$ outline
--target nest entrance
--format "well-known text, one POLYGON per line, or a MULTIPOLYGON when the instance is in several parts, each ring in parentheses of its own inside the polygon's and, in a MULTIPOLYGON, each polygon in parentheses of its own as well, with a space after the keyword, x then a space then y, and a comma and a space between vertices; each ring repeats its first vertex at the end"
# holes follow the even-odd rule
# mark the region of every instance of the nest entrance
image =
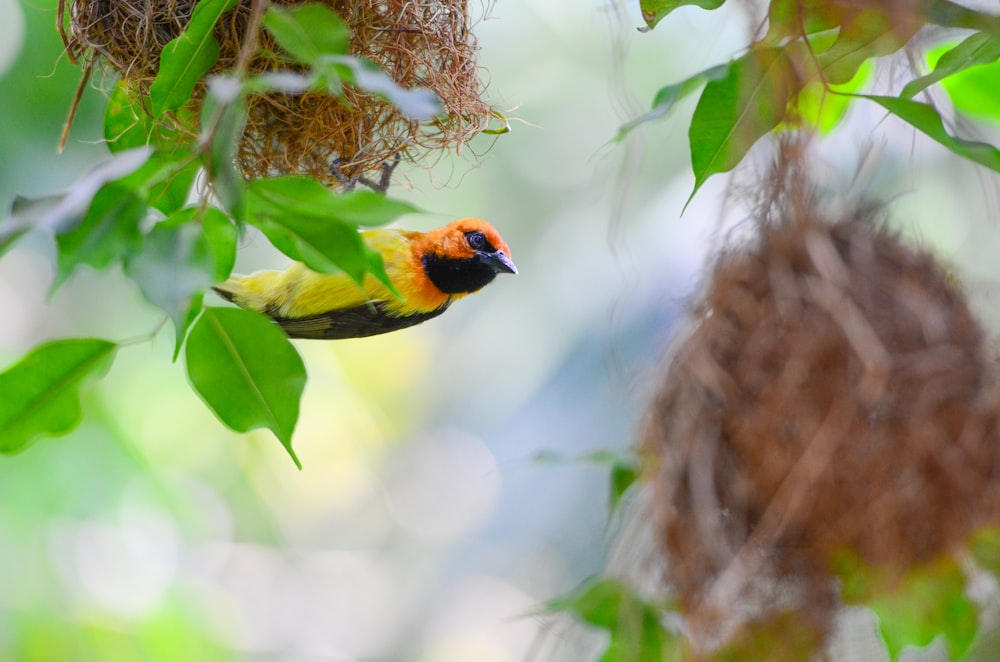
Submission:
MULTIPOLYGON (((343 187, 345 179, 366 176, 378 180, 384 165, 400 157, 416 161, 432 152, 460 147, 487 128, 494 113, 482 97, 484 88, 476 58, 477 45, 466 0, 320 0, 340 16, 350 30, 349 54, 376 62, 402 88, 427 87, 442 101, 443 112, 429 122, 412 121, 389 101, 346 84, 342 98, 319 92, 254 94, 248 98, 248 121, 238 148, 237 165, 247 179, 280 174, 308 174, 333 187, 343 187)), ((138 97, 146 96, 158 70, 160 55, 165 45, 184 31, 197 0, 70 0, 67 33, 66 0, 60 0, 59 24, 69 58, 88 63, 103 62, 118 72, 138 97)), ((277 46, 266 32, 248 36, 253 10, 251 0, 245 0, 221 18, 214 31, 221 51, 213 72, 225 71, 236 63, 245 40, 259 38, 248 72, 260 73, 288 67, 272 56, 277 46)), ((193 108, 197 108, 204 93, 203 86, 194 93, 193 108)), ((289 0, 276 0, 276 5, 293 5, 289 0)))

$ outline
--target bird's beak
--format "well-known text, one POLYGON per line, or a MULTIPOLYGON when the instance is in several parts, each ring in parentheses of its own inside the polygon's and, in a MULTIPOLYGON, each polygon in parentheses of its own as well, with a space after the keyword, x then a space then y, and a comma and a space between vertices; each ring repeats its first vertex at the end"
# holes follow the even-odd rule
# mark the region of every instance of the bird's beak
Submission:
POLYGON ((480 252, 479 256, 482 261, 493 269, 497 273, 506 273, 517 274, 518 270, 510 257, 500 250, 490 253, 480 252))

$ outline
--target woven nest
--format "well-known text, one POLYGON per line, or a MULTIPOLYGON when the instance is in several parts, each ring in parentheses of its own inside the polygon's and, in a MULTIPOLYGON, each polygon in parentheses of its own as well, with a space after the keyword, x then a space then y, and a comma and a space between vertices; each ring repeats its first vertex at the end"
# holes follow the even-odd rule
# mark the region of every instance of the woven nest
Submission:
POLYGON ((962 294, 930 254, 915 249, 878 225, 871 210, 857 209, 825 219, 801 181, 777 192, 757 223, 756 241, 718 257, 704 294, 693 310, 690 332, 675 346, 659 393, 652 404, 642 443, 654 492, 656 517, 668 581, 688 616, 695 649, 713 649, 748 622, 780 623, 794 613, 794 631, 812 631, 816 643, 826 635, 836 603, 830 566, 845 550, 868 564, 903 570, 953 550, 977 527, 996 520, 1000 494, 1000 398, 989 347, 962 294))
MULTIPOLYGON (((342 98, 314 91, 294 95, 275 93, 252 95, 248 100, 248 120, 238 151, 238 166, 247 178, 296 173, 311 175, 334 187, 344 183, 330 168, 336 163, 345 177, 378 173, 383 165, 401 157, 417 160, 436 150, 458 148, 487 127, 493 111, 481 97, 483 86, 476 61, 477 42, 470 28, 467 0, 432 0, 424 2, 405 0, 323 0, 351 29, 349 53, 377 62, 401 88, 427 87, 437 93, 445 109, 436 119, 422 123, 410 120, 388 101, 347 85, 342 98)), ((67 51, 74 61, 104 62, 118 72, 138 97, 146 97, 157 72, 161 49, 185 29, 196 0, 72 0, 68 33, 62 32, 67 51)), ((214 30, 221 47, 214 73, 234 67, 248 38, 259 40, 247 68, 252 74, 289 67, 272 56, 277 47, 266 31, 247 36, 252 17, 251 0, 245 0, 233 11, 223 16, 214 30)), ((197 109, 205 90, 203 85, 196 90, 192 108, 197 109)), ((65 5, 60 4, 60 29, 65 23, 65 5)), ((283 5, 296 3, 278 0, 283 5)))

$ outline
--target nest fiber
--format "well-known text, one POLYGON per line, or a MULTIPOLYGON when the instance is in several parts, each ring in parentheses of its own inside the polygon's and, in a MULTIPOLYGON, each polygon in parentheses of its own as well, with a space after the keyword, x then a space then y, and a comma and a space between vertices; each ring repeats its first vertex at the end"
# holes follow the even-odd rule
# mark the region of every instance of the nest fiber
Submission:
MULTIPOLYGON (((402 0, 325 0, 324 4, 339 15, 351 31, 349 53, 374 61, 402 88, 426 87, 436 92, 445 109, 436 119, 421 123, 409 119, 388 101, 347 85, 342 98, 312 91, 299 94, 267 93, 248 98, 248 122, 238 150, 238 164, 246 178, 295 173, 308 174, 335 186, 341 183, 330 169, 336 161, 345 176, 374 174, 399 155, 415 161, 433 151, 460 147, 488 126, 492 110, 481 97, 483 86, 476 61, 477 47, 466 0, 436 0, 425 2, 402 0)), ((71 59, 104 62, 119 73, 138 97, 146 96, 157 71, 162 47, 182 33, 197 2, 188 0, 73 0, 69 8, 69 32, 63 35, 71 59)), ((278 49, 266 32, 248 35, 253 10, 247 0, 221 18, 214 31, 221 51, 213 73, 234 67, 248 39, 254 41, 248 71, 254 73, 289 68, 272 54, 278 49)), ((197 88, 193 105, 197 109, 204 87, 197 88)), ((60 27, 67 23, 61 14, 60 27)))

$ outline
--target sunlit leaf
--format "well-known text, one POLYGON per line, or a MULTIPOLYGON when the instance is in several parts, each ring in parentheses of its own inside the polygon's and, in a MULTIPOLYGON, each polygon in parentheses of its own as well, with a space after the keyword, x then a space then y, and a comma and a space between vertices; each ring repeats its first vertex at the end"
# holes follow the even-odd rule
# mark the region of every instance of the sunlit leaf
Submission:
POLYGON ((820 82, 811 83, 801 90, 797 97, 793 100, 795 119, 814 127, 822 133, 829 133, 841 122, 854 100, 849 95, 857 92, 870 80, 874 70, 874 63, 871 60, 864 62, 853 79, 845 84, 827 86, 820 82))
MULTIPOLYGON (((1000 38, 984 32, 980 32, 972 35, 940 55, 931 73, 920 77, 907 84, 899 96, 909 99, 928 87, 969 68, 992 63, 1000 59, 1000 38)), ((1000 109, 1000 103, 996 102, 995 85, 991 90, 994 108, 1000 109)), ((994 82, 1000 82, 1000 76, 996 76, 994 82)))
POLYGON ((314 64, 322 55, 339 54, 347 54, 349 31, 341 18, 325 6, 313 4, 286 7, 271 5, 264 17, 264 25, 283 49, 303 63, 314 64))
POLYGON ((305 369, 301 358, 284 333, 262 315, 241 309, 206 307, 188 335, 185 351, 189 379, 196 392, 223 423, 236 432, 245 432, 258 428, 269 428, 281 442, 297 466, 302 467, 291 446, 292 436, 299 414, 299 403, 306 379, 305 369))
POLYGON ((960 659, 969 648, 978 630, 978 609, 965 594, 966 578, 956 561, 945 559, 914 572, 892 591, 877 595, 869 604, 879 618, 879 629, 888 647, 891 659, 897 660, 905 646, 927 647, 937 636, 943 636, 953 659, 960 659))
POLYGON ((677 103, 708 82, 722 79, 728 72, 729 64, 723 64, 712 67, 678 83, 661 88, 654 97, 652 107, 650 111, 628 122, 619 128, 615 140, 620 141, 631 131, 641 124, 657 120, 669 114, 677 103))
POLYGON ((0 441, 0 453, 10 454, 24 449, 33 441, 42 436, 56 436, 68 433, 78 425, 82 417, 79 399, 79 388, 85 381, 101 377, 109 369, 116 347, 114 343, 96 339, 75 339, 50 342, 35 348, 17 363, 0 374, 0 441))
POLYGON ((159 70, 149 92, 153 114, 158 116, 181 107, 190 99, 196 85, 215 63, 219 55, 219 45, 212 32, 219 18, 238 4, 238 0, 201 0, 195 7, 190 20, 184 32, 165 46, 161 54, 159 70))
POLYGON ((776 127, 784 117, 787 104, 795 89, 796 75, 784 49, 767 48, 751 50, 743 57, 731 62, 724 77, 706 84, 693 115, 689 132, 692 168, 695 176, 695 184, 691 198, 711 175, 732 170, 757 140, 776 127))
POLYGON ((860 95, 861 98, 866 98, 876 102, 890 112, 960 156, 991 169, 1000 172, 1000 150, 990 144, 962 139, 951 135, 945 130, 941 116, 933 106, 911 100, 888 96, 868 95, 860 95))
POLYGON ((61 285, 79 265, 86 264, 98 270, 103 270, 122 257, 131 255, 138 249, 141 240, 139 226, 145 215, 147 207, 146 202, 136 190, 112 182, 102 188, 94 197, 88 210, 79 225, 57 235, 58 265, 53 290, 61 285))
POLYGON ((643 18, 650 29, 654 28, 656 24, 674 10, 684 6, 692 5, 708 10, 714 10, 723 5, 725 0, 640 0, 640 7, 643 18))
POLYGON ((141 251, 125 260, 125 272, 137 283, 146 299, 166 312, 174 323, 178 335, 183 335, 185 316, 191 307, 193 297, 215 283, 216 262, 213 250, 200 225, 190 222, 201 213, 198 208, 189 208, 176 213, 156 225, 144 238, 141 251))
POLYGON ((373 191, 357 190, 346 193, 335 193, 312 178, 292 175, 258 180, 250 183, 250 190, 258 210, 278 211, 338 220, 356 226, 372 227, 387 224, 402 215, 419 211, 413 205, 387 197, 373 191))

